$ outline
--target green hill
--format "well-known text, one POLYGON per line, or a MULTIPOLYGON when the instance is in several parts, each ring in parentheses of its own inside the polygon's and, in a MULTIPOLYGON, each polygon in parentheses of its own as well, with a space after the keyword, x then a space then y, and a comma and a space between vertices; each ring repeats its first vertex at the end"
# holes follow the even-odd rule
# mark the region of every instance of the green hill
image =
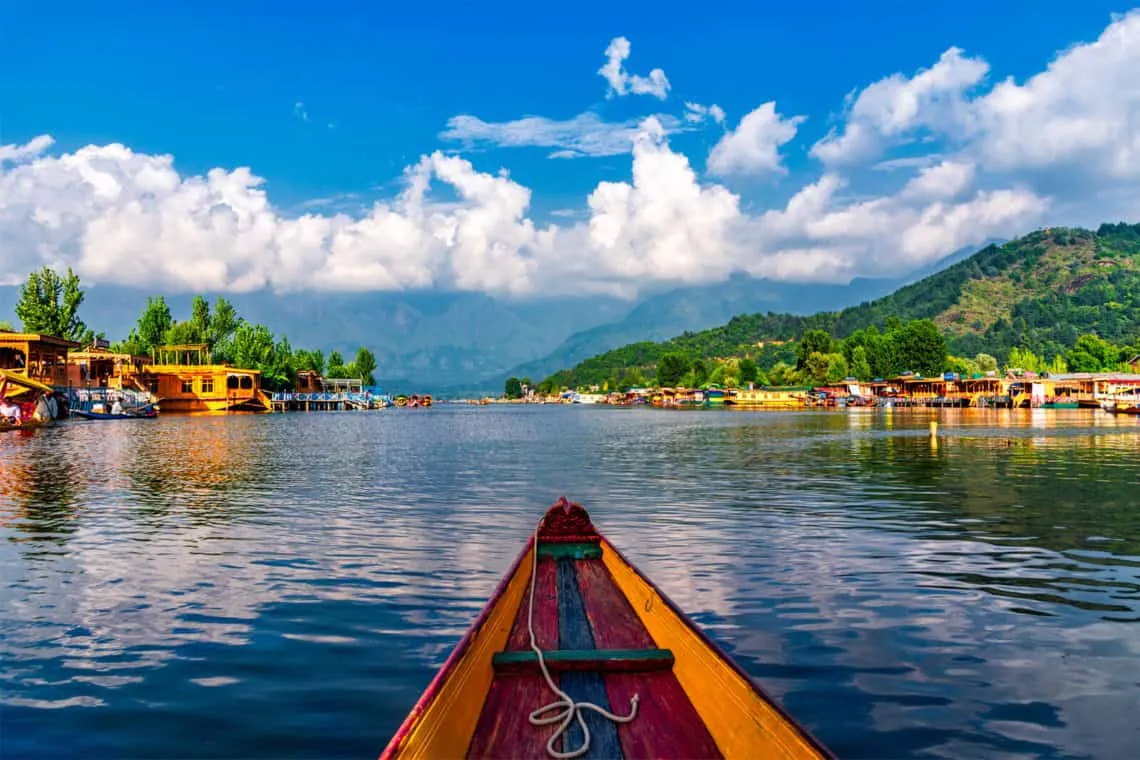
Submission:
POLYGON ((823 330, 839 340, 870 327, 884 329, 913 320, 932 320, 945 339, 949 354, 968 357, 985 352, 1005 363, 1013 350, 1034 352, 1047 361, 1069 355, 1081 335, 1092 334, 1112 344, 1125 346, 1140 343, 1140 224, 1104 224, 1096 231, 1065 228, 1044 229, 998 246, 993 244, 948 268, 882 298, 841 310, 802 316, 770 312, 737 316, 721 327, 683 334, 667 341, 634 343, 593 357, 547 378, 547 387, 571 387, 652 376, 659 359, 667 353, 683 353, 690 359, 751 357, 763 368, 796 360, 796 347, 785 342, 799 340, 808 330, 823 330))

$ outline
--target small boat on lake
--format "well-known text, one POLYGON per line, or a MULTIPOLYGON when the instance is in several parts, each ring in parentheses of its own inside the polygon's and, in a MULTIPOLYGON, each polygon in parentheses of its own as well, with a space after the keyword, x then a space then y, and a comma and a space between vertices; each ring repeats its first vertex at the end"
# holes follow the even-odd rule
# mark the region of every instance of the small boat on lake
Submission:
POLYGON ((382 760, 401 758, 551 758, 584 757, 623 758, 831 758, 831 753, 773 701, 677 607, 595 529, 586 510, 564 498, 549 509, 492 596, 384 750, 382 760))
POLYGON ((152 407, 135 410, 130 410, 119 413, 87 411, 87 410, 72 409, 70 413, 74 416, 90 420, 122 420, 145 419, 154 419, 158 416, 157 411, 152 407))

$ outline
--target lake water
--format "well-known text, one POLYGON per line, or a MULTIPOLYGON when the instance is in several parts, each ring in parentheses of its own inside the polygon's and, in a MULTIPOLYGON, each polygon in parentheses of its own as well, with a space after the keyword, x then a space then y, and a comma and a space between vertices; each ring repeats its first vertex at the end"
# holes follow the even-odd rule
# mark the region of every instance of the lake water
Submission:
POLYGON ((599 528, 786 707, 841 757, 1068 757, 1133 758, 1140 734, 1140 421, 1097 412, 942 410, 937 446, 927 438, 928 412, 869 410, 799 413, 690 412, 584 407, 440 407, 365 413, 174 417, 123 423, 74 422, 32 433, 0 433, 0 758, 108 757, 375 758, 479 610, 549 504, 563 494, 586 505, 599 528))

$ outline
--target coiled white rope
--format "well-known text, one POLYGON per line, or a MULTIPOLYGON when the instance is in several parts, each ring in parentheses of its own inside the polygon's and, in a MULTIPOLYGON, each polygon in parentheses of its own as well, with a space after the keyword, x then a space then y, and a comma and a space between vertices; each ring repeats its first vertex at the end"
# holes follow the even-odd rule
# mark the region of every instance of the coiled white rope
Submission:
POLYGON ((537 644, 533 623, 533 618, 538 564, 539 532, 536 525, 533 546, 533 561, 528 612, 528 627, 531 648, 536 654, 540 669, 548 685, 561 698, 529 713, 529 721, 532 725, 541 726, 561 722, 555 732, 547 742, 546 749, 550 756, 559 760, 578 757, 589 751, 591 736, 582 713, 582 709, 590 709, 616 723, 629 723, 636 717, 640 694, 636 694, 630 699, 631 710, 627 716, 618 716, 591 702, 576 702, 556 685, 547 668, 542 651, 537 644), (555 743, 576 717, 583 731, 584 737, 583 744, 576 750, 561 752, 555 749, 555 743), (540 716, 553 710, 560 710, 556 714, 545 718, 540 716))

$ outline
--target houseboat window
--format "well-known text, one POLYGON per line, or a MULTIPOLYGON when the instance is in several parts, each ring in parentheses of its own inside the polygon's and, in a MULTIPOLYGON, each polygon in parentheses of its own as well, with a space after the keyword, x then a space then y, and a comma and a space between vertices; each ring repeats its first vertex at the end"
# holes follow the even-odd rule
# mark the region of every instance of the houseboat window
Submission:
POLYGON ((201 380, 201 391, 204 393, 212 393, 214 389, 214 383, 212 377, 202 377, 201 380))
POLYGON ((157 379, 151 379, 147 381, 147 387, 149 393, 157 395, 159 387, 159 383, 157 379))
POLYGON ((24 353, 18 349, 10 348, 0 348, 0 368, 5 369, 23 369, 26 363, 26 359, 24 353))
POLYGON ((228 375, 227 380, 227 388, 232 390, 233 389, 237 389, 239 381, 237 375, 228 375))
POLYGON ((309 386, 309 380, 307 376, 303 375, 298 378, 298 385, 300 389, 307 389, 309 386))
POLYGON ((240 384, 242 389, 250 389, 253 387, 252 376, 242 376, 240 380, 240 384))
POLYGON ((192 379, 184 379, 181 383, 181 392, 185 394, 189 394, 193 393, 193 383, 192 379))

